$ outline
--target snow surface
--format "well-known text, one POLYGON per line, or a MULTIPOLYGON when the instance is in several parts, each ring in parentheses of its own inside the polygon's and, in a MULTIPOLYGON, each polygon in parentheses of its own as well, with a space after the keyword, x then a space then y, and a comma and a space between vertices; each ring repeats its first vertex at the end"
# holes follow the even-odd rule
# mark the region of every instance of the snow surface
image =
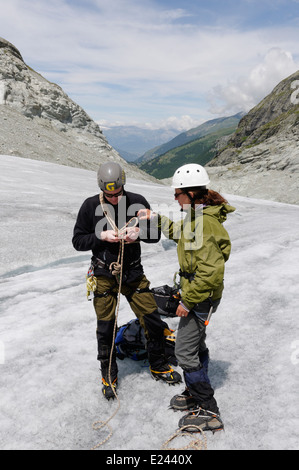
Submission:
MULTIPOLYGON (((102 399, 95 338, 96 320, 92 303, 86 300, 85 277, 89 264, 90 254, 76 252, 71 245, 72 232, 78 210, 85 198, 98 192, 95 173, 48 163, 0 155, 1 204, 0 339, 0 361, 1 415, 0 446, 1 450, 88 450, 107 437, 107 430, 96 431, 91 428, 94 421, 109 419, 118 404, 102 399)), ((267 201, 225 195, 238 210, 231 215, 225 225, 232 239, 232 255, 226 267, 224 298, 208 329, 207 343, 211 354, 210 376, 225 425, 225 432, 206 435, 209 450, 245 450, 298 449, 298 384, 299 350, 298 315, 299 295, 299 207, 267 201)), ((110 423, 114 434, 101 450, 159 450, 164 442, 175 432, 181 414, 168 409, 170 398, 183 389, 183 385, 172 387, 153 381, 144 365, 127 359, 119 362, 119 387, 120 410, 110 423)), ((164 239, 157 245, 142 245, 145 272, 153 286, 172 285, 172 277, 178 266, 175 245, 164 239)), ((155 208, 169 208, 179 217, 179 211, 170 188, 149 183, 129 180, 127 189, 143 194, 155 208)), ((119 325, 135 317, 123 297, 120 304, 119 325)), ((175 329, 179 319, 171 319, 168 324, 175 329)))

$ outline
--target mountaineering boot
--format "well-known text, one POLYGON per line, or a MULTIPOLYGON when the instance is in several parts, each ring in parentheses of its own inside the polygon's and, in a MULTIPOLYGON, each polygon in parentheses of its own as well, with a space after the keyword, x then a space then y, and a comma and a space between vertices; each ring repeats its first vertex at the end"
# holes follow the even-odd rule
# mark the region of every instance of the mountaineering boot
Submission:
POLYGON ((203 431, 212 431, 213 433, 224 429, 224 425, 220 417, 220 414, 217 414, 205 409, 201 408, 197 408, 190 412, 182 418, 179 422, 179 427, 181 428, 187 426, 186 431, 191 432, 200 432, 198 427, 203 431))
POLYGON ((170 404, 170 408, 171 408, 176 411, 183 411, 193 409, 196 405, 194 398, 191 394, 187 388, 180 394, 176 395, 171 399, 170 404))
POLYGON ((219 413, 218 407, 214 395, 214 391, 211 385, 209 378, 207 374, 206 369, 201 363, 199 366, 192 369, 184 370, 184 376, 186 387, 188 388, 190 393, 194 398, 198 407, 201 406, 204 410, 209 410, 217 414, 219 413))
POLYGON ((117 378, 113 381, 111 385, 109 383, 108 384, 104 378, 102 380, 103 385, 102 392, 105 398, 109 401, 110 399, 114 400, 116 398, 115 393, 116 395, 117 383, 117 378), (111 386, 112 384, 112 388, 111 386))
POLYGON ((168 364, 164 368, 160 368, 163 370, 153 370, 150 366, 150 370, 152 378, 156 380, 156 381, 161 380, 169 384, 169 385, 173 385, 181 383, 182 381, 181 375, 177 372, 172 369, 168 364))
POLYGON ((166 358, 165 353, 165 349, 164 334, 162 331, 162 338, 156 338, 148 340, 147 345, 148 358, 150 366, 150 370, 152 378, 166 382, 166 383, 175 385, 177 383, 181 383, 182 379, 180 374, 174 370, 169 364, 166 358))

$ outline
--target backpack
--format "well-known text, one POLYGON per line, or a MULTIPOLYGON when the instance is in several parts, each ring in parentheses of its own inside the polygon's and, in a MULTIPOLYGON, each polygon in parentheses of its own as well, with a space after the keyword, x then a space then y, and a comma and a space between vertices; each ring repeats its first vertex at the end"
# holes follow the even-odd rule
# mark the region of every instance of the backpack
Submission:
MULTIPOLYGON (((121 360, 129 358, 135 361, 143 361, 147 359, 146 340, 144 330, 137 318, 118 328, 115 340, 116 352, 117 357, 121 360)), ((167 324, 165 323, 164 335, 165 337, 165 352, 167 361, 173 365, 177 366, 177 361, 175 355, 175 341, 174 330, 169 329, 167 324)))
POLYGON ((176 312, 181 298, 179 290, 177 286, 172 287, 165 285, 160 287, 152 288, 151 291, 153 294, 157 305, 159 314, 163 316, 170 317, 176 317, 176 312))

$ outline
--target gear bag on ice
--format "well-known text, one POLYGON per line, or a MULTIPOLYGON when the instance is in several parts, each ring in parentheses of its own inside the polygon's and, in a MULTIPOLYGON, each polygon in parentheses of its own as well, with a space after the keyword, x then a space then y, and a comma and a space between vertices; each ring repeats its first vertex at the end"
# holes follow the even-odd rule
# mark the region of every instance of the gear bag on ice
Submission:
POLYGON ((170 317, 176 317, 176 312, 181 298, 179 290, 177 286, 172 287, 165 285, 160 287, 152 288, 151 291, 153 294, 157 305, 159 314, 163 316, 170 317))
MULTIPOLYGON (((125 358, 129 358, 136 361, 147 360, 146 340, 143 328, 140 324, 138 319, 134 319, 129 322, 118 329, 116 336, 115 342, 117 357, 122 360, 125 358)), ((175 341, 174 330, 169 329, 167 324, 165 322, 165 328, 164 332, 165 340, 165 353, 167 361, 173 365, 177 366, 177 361, 175 355, 175 341)))

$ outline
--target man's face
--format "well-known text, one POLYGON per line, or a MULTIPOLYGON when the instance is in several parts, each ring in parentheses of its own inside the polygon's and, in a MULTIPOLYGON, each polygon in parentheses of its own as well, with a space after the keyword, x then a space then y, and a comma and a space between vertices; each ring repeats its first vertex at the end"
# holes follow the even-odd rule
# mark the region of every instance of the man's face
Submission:
POLYGON ((123 195, 124 188, 122 187, 121 189, 119 188, 113 191, 108 191, 110 192, 104 191, 104 195, 107 201, 108 201, 113 205, 117 205, 121 199, 123 195))

